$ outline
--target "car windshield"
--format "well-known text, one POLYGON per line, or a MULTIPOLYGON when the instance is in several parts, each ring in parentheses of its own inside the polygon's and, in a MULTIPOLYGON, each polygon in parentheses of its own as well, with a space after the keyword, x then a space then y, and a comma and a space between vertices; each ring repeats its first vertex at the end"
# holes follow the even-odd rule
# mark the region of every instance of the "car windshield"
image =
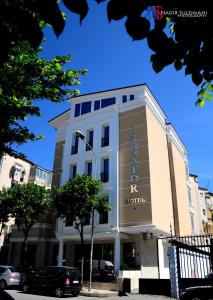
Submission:
POLYGON ((12 272, 16 272, 16 269, 13 267, 9 267, 8 269, 12 272))

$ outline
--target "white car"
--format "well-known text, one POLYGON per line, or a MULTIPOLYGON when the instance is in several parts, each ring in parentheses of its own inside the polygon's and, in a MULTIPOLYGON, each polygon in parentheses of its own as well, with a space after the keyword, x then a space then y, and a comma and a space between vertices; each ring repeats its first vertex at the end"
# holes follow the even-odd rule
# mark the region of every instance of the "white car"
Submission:
POLYGON ((22 279, 22 275, 20 272, 16 272, 15 268, 11 266, 4 265, 0 265, 0 289, 4 289, 8 287, 6 286, 17 286, 21 284, 22 279))

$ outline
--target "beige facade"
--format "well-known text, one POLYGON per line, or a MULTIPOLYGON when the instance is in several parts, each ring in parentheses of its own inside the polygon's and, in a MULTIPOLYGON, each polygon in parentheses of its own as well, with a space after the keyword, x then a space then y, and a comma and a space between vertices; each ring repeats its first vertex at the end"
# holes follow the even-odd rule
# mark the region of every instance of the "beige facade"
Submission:
POLYGON ((168 136, 168 147, 169 151, 168 152, 170 163, 170 167, 171 185, 173 204, 174 226, 174 235, 188 235, 192 232, 190 216, 189 207, 188 179, 188 166, 186 152, 182 143, 178 138, 177 140, 177 135, 174 129, 171 125, 168 125, 168 130, 174 134, 168 136))
POLYGON ((147 108, 147 117, 148 139, 149 162, 150 176, 150 180, 152 211, 152 215, 153 223, 161 230, 166 232, 170 232, 170 227, 173 226, 173 214, 172 199, 170 179, 170 169, 168 153, 167 138, 167 133, 165 130, 165 126, 161 123, 159 121, 151 111, 147 108))

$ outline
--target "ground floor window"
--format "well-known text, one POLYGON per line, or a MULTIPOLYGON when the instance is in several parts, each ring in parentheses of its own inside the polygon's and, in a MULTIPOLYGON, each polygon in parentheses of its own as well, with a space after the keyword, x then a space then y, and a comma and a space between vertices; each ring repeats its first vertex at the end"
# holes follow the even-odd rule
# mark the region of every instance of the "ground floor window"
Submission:
MULTIPOLYGON (((93 259, 96 260, 105 260, 112 261, 112 263, 114 259, 114 255, 113 244, 112 243, 106 243, 102 244, 94 244, 93 251, 93 259)), ((80 261, 81 257, 81 244, 80 246, 79 244, 75 246, 75 261, 80 261)), ((90 259, 90 244, 86 244, 85 243, 84 248, 85 261, 90 259)))

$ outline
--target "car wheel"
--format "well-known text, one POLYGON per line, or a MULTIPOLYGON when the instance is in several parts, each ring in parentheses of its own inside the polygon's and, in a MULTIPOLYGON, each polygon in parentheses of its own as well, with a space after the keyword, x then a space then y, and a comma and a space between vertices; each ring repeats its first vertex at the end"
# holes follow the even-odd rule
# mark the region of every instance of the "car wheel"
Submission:
POLYGON ((0 283, 0 289, 6 289, 7 285, 7 282, 5 280, 1 280, 0 283))
POLYGON ((24 293, 28 293, 29 291, 29 285, 25 284, 24 284, 22 288, 22 290, 24 293))
POLYGON ((79 295, 79 291, 73 291, 72 294, 73 297, 77 297, 79 295))
POLYGON ((55 289, 54 293, 56 297, 60 298, 64 296, 64 292, 62 288, 59 287, 55 289))

